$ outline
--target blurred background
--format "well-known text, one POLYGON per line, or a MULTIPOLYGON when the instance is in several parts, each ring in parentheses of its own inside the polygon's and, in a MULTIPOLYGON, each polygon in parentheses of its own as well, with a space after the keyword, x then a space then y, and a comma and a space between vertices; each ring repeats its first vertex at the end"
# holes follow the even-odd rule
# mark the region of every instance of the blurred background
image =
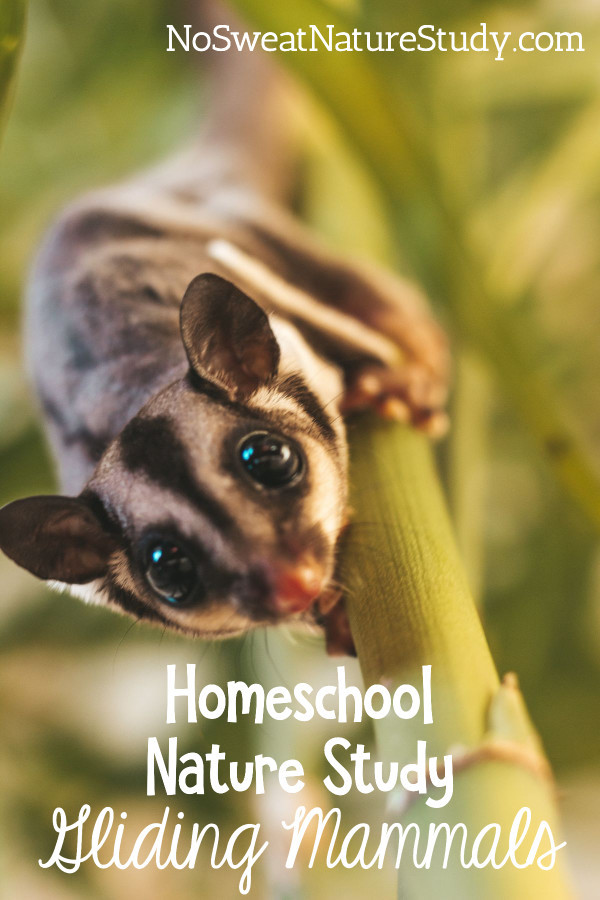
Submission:
MULTIPOLYGON (((298 95, 298 121, 306 139, 301 211, 333 245, 353 254, 390 261, 425 286, 452 336, 455 360, 452 434, 438 450, 440 468, 460 544, 498 669, 515 670, 558 779, 571 871, 582 898, 597 898, 600 874, 600 569, 600 5, 599 0, 478 2, 422 0, 357 2, 331 4, 331 15, 353 15, 365 29, 412 30, 429 21, 447 29, 475 31, 482 21, 499 31, 582 31, 586 53, 511 54, 501 63, 488 54, 385 54, 365 62, 384 86, 392 122, 404 153, 388 183, 389 163, 368 167, 368 137, 355 132, 353 144, 310 92, 298 95)), ((231 678, 275 684, 332 682, 336 663, 326 659, 319 639, 262 631, 223 645, 191 643, 42 590, 33 579, 2 558, 0 620, 0 864, 3 896, 31 898, 125 898, 135 889, 147 897, 236 896, 238 875, 206 866, 192 873, 103 872, 91 867, 72 877, 36 866, 52 850, 51 813, 57 804, 77 811, 82 803, 113 806, 146 824, 165 804, 145 798, 145 739, 164 733, 164 665, 197 661, 199 679, 223 682, 231 678)), ((0 152, 0 502, 54 489, 53 473, 21 362, 20 314, 27 269, 43 230, 62 205, 83 190, 108 182, 165 155, 192 134, 204 85, 186 53, 166 53, 166 23, 186 22, 186 7, 167 0, 31 0, 27 36, 14 102, 0 152)), ((309 792, 315 805, 328 805, 320 772, 322 743, 341 729, 211 724, 179 729, 184 747, 202 752, 218 741, 233 759, 261 752, 300 758, 311 771, 309 792)), ((333 886, 347 897, 394 896, 395 873, 317 868, 304 877, 265 868, 258 872, 254 896, 326 897, 333 886)), ((246 795, 177 799, 191 820, 221 822, 226 831, 259 815, 267 823, 283 818, 281 807, 258 806, 246 795)), ((370 105, 363 79, 349 66, 345 102, 370 105)), ((378 808, 350 796, 344 808, 349 822, 378 818, 378 808)), ((313 66, 340 65, 335 53, 313 66)), ((286 63, 307 68, 309 61, 289 58, 286 63)), ((357 684, 359 667, 347 663, 357 684)))

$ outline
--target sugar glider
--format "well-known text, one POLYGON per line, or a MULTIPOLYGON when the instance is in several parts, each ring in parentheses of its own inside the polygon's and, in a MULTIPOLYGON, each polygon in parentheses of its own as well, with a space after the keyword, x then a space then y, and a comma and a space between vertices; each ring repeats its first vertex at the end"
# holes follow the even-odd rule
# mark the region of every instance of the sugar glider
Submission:
POLYGON ((391 275, 332 254, 285 209, 285 138, 280 102, 282 87, 255 54, 231 52, 223 55, 210 117, 198 142, 168 162, 113 187, 97 190, 72 204, 51 227, 33 267, 27 297, 26 352, 65 495, 28 497, 11 502, 0 511, 0 548, 17 563, 53 586, 67 587, 76 597, 204 638, 225 638, 259 626, 293 620, 325 623, 330 651, 344 649, 342 608, 333 589, 338 539, 347 521, 347 448, 344 413, 368 406, 434 434, 444 429, 448 355, 445 338, 416 289, 391 275))

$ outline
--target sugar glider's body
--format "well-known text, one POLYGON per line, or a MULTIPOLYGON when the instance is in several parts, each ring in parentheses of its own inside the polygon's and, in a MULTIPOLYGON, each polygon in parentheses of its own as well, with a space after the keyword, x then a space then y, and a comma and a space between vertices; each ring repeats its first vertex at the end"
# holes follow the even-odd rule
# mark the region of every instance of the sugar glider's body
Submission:
POLYGON ((261 115, 232 127, 229 118, 200 144, 162 166, 74 203, 51 230, 35 263, 29 290, 26 343, 28 358, 66 497, 28 498, 0 511, 0 544, 11 557, 45 580, 65 584, 82 597, 199 635, 222 636, 286 618, 314 618, 315 602, 331 592, 337 539, 346 520, 347 451, 342 411, 370 404, 434 432, 442 423, 447 360, 444 339, 413 289, 383 273, 353 265, 324 251, 278 201, 278 144, 271 140, 267 98, 261 94, 261 115))

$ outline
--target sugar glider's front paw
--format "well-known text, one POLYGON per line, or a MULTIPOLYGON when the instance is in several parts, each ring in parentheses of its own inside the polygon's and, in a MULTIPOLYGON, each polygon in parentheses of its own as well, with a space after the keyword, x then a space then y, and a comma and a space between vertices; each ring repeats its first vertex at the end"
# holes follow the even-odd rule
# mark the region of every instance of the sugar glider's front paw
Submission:
POLYGON ((346 392, 342 404, 342 411, 346 413, 372 408, 385 418, 411 424, 434 438, 442 437, 448 429, 449 420, 444 408, 448 393, 447 378, 444 371, 434 371, 430 367, 415 360, 411 360, 395 368, 390 368, 374 363, 365 364, 350 374, 347 380, 346 392))
POLYGON ((357 657, 344 600, 341 591, 331 587, 318 601, 319 621, 323 628, 325 635, 327 655, 332 656, 346 656, 357 657))

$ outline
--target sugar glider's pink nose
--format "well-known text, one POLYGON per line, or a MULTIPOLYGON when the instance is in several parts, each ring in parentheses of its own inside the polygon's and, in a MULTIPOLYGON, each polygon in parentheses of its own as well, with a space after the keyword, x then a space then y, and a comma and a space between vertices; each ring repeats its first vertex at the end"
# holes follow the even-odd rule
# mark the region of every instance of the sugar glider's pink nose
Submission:
POLYGON ((323 588, 324 571, 322 566, 316 561, 312 555, 303 555, 292 564, 278 570, 274 575, 273 584, 273 602, 274 611, 283 617, 304 611, 318 598, 323 588))

